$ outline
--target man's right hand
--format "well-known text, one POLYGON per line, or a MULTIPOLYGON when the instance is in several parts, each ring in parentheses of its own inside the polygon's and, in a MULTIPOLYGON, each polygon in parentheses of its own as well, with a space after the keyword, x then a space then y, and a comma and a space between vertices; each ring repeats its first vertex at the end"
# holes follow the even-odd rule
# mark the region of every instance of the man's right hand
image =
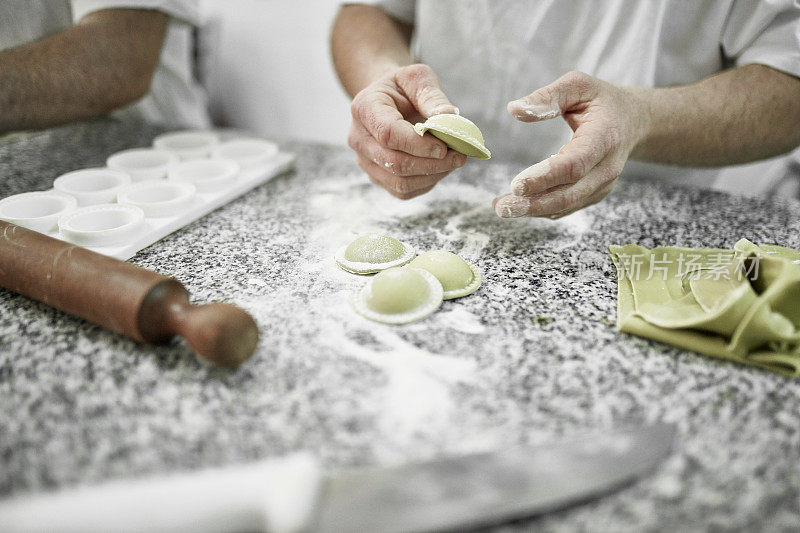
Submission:
POLYGON ((356 95, 351 106, 353 120, 347 142, 356 152, 359 166, 368 174, 370 180, 400 199, 409 199, 428 192, 451 171, 464 165, 467 156, 448 148, 443 142, 428 134, 420 136, 413 130, 413 123, 422 122, 432 115, 458 112, 441 90, 438 79, 431 68, 422 64, 414 64, 393 70, 370 84, 356 95))

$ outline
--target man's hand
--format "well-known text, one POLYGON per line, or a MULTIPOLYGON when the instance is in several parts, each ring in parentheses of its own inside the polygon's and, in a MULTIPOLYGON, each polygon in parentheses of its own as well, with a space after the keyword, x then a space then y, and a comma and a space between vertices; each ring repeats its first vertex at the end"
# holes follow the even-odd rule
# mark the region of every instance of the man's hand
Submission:
POLYGON ((351 106, 353 120, 348 138, 348 145, 356 151, 358 164, 368 175, 371 181, 379 185, 398 198, 409 199, 429 191, 451 171, 466 164, 466 156, 448 148, 444 143, 430 135, 420 136, 413 130, 413 123, 423 121, 433 115, 443 113, 457 113, 457 109, 449 101, 441 89, 435 73, 427 65, 417 64, 398 68, 384 75, 359 92, 355 97, 351 106))
POLYGON ((494 207, 500 217, 543 216, 558 218, 599 201, 609 193, 628 158, 672 165, 695 166, 720 166, 745 163, 776 156, 794 149, 800 144, 800 79, 765 65, 749 64, 722 72, 689 85, 660 88, 619 87, 578 72, 570 73, 525 98, 508 103, 509 112, 519 120, 531 122, 562 116, 574 131, 573 137, 557 154, 525 170, 515 177, 511 185, 512 194, 497 198, 494 207))
POLYGON ((458 112, 442 91, 437 77, 429 66, 412 62, 409 46, 412 27, 393 18, 377 6, 361 5, 344 5, 334 23, 331 38, 331 49, 335 67, 345 89, 354 98, 351 107, 353 119, 347 143, 356 151, 358 163, 371 180, 398 198, 408 199, 428 192, 452 170, 465 164, 466 156, 448 149, 445 144, 431 135, 419 136, 413 129, 413 123, 423 121, 434 114, 458 112))
POLYGON ((507 105, 509 113, 522 122, 536 122, 562 116, 574 132, 571 140, 556 154, 520 172, 511 182, 512 193, 495 199, 494 206, 496 213, 503 218, 530 216, 558 218, 600 201, 611 191, 631 152, 647 129, 643 121, 648 116, 634 90, 618 87, 580 72, 570 72, 549 85, 507 105))

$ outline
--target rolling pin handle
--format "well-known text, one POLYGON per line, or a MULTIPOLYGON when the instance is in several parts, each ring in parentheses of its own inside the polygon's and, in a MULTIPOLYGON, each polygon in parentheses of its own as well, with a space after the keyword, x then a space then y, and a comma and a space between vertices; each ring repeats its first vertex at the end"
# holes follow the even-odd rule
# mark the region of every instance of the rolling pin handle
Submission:
POLYGON ((201 305, 192 305, 188 299, 188 293, 181 283, 173 279, 167 279, 153 287, 146 295, 139 314, 139 329, 143 338, 148 342, 156 344, 164 344, 175 336, 181 336, 204 359, 214 364, 224 366, 236 366, 251 356, 258 344, 258 326, 250 315, 243 310, 230 304, 216 303, 201 305))

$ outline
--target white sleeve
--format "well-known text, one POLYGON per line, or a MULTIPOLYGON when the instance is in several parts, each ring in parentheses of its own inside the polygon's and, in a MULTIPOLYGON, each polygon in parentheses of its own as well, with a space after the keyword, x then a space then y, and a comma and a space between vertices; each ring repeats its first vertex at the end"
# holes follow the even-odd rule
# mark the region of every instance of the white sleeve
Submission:
POLYGON ((341 2, 342 5, 355 4, 363 4, 372 5, 380 8, 389 15, 402 22, 413 25, 415 20, 415 14, 416 0, 368 0, 355 2, 347 1, 341 2))
POLYGON ((123 8, 128 9, 134 9, 157 10, 163 12, 171 17, 195 26, 201 26, 203 21, 199 4, 199 0, 71 0, 73 20, 77 21, 89 13, 105 9, 123 8))
POLYGON ((793 75, 800 77, 800 2, 793 0, 734 0, 733 4, 724 28, 721 43, 724 55, 737 66, 754 63, 763 64, 793 75))

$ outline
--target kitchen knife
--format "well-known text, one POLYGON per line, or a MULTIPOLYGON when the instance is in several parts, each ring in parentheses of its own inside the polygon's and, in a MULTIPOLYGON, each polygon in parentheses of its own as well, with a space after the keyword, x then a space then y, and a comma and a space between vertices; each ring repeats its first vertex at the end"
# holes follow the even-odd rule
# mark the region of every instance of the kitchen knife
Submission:
POLYGON ((646 473, 667 455, 675 431, 672 425, 661 424, 627 431, 621 431, 552 444, 461 456, 391 467, 324 475, 311 455, 300 454, 232 468, 209 470, 163 478, 121 482, 34 497, 20 497, 0 503, 0 531, 11 533, 39 531, 56 532, 218 532, 263 531, 281 533, 429 532, 483 526, 544 513, 596 497, 626 484, 646 473))

